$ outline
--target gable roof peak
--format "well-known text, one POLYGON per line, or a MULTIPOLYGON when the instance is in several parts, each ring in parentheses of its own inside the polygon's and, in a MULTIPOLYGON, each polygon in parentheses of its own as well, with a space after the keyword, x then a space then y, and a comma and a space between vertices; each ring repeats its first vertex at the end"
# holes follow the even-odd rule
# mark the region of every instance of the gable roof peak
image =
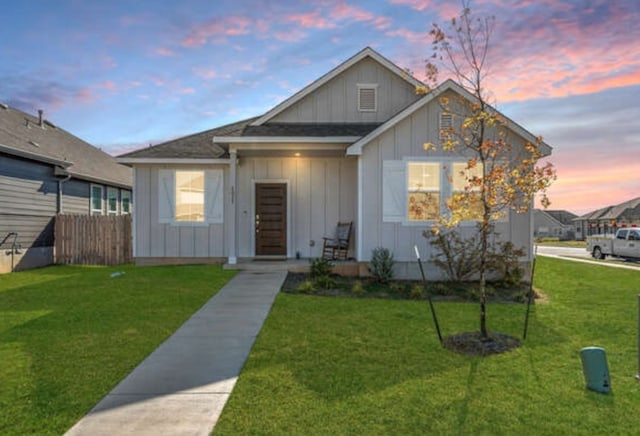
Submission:
POLYGON ((376 61, 409 83, 413 86, 420 86, 424 85, 423 83, 383 56, 369 46, 367 46, 351 57, 293 95, 279 104, 250 124, 253 126, 258 126, 264 124, 314 91, 355 64, 368 57, 376 61))

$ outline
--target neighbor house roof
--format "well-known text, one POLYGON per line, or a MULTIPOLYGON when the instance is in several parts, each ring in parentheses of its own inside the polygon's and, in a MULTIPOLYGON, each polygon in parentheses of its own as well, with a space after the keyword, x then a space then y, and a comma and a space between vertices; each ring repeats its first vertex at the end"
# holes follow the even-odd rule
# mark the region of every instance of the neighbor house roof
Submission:
POLYGON ((52 164, 64 168, 73 178, 130 188, 132 183, 132 174, 131 169, 117 163, 113 157, 97 148, 48 121, 21 111, 3 104, 0 108, 0 152, 36 161, 52 164))
POLYGON ((541 210, 541 212, 545 213, 550 216, 555 220, 564 225, 570 225, 577 216, 577 215, 568 211, 564 210, 541 210))
POLYGON ((223 159, 228 158, 228 150, 213 142, 213 137, 218 135, 232 137, 237 136, 241 136, 245 127, 257 117, 247 119, 171 140, 152 146, 134 151, 118 156, 118 161, 125 163, 133 163, 145 159, 223 159))
POLYGON ((591 212, 574 219, 582 221, 585 220, 617 220, 626 215, 629 211, 634 210, 640 211, 640 197, 638 197, 616 205, 608 206, 591 212))
MULTIPOLYGON (((347 150, 347 155, 360 155, 364 146, 412 114, 440 96, 445 92, 449 90, 457 93, 470 101, 476 101, 476 99, 471 93, 451 79, 447 80, 433 89, 424 96, 394 116, 374 130, 350 146, 347 150)), ((537 143, 537 138, 517 123, 509 118, 505 117, 507 121, 507 127, 529 142, 533 143, 537 143)), ((552 147, 542 141, 541 148, 543 156, 547 156, 551 154, 552 147)))

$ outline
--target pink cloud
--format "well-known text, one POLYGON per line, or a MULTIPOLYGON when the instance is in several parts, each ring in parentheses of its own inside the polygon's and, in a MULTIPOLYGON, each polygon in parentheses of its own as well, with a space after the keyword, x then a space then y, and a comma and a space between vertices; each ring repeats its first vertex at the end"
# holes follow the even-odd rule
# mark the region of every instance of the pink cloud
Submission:
POLYGON ((296 24, 302 27, 306 28, 323 29, 327 29, 336 27, 335 23, 333 23, 326 19, 320 16, 320 11, 317 10, 312 12, 307 13, 293 14, 289 14, 284 17, 284 21, 296 24))
POLYGON ((426 32, 416 32, 403 28, 392 30, 386 32, 385 35, 393 37, 398 37, 406 40, 413 43, 425 43, 430 42, 430 35, 426 32))
POLYGON ((215 70, 211 69, 197 67, 193 67, 192 72, 197 76, 201 78, 206 80, 210 80, 218 77, 218 75, 215 70))
POLYGON ((182 41, 182 45, 188 47, 196 47, 204 45, 208 40, 222 41, 229 36, 235 36, 248 34, 250 29, 254 23, 249 18, 241 16, 228 16, 223 19, 216 17, 202 24, 193 26, 186 37, 182 41))
POLYGON ((372 14, 372 13, 357 7, 352 6, 345 3, 338 3, 330 10, 330 16, 340 21, 370 22, 377 30, 386 30, 391 24, 391 19, 387 17, 372 14))
POLYGON ((171 57, 176 55, 176 53, 172 50, 168 48, 164 47, 160 47, 154 50, 155 54, 165 57, 171 57))
POLYGON ((422 11, 424 10, 432 4, 431 0, 391 0, 392 5, 393 4, 400 4, 408 6, 416 10, 422 11))
POLYGON ((100 88, 102 88, 113 92, 114 91, 117 89, 116 84, 112 81, 106 81, 96 85, 100 88))

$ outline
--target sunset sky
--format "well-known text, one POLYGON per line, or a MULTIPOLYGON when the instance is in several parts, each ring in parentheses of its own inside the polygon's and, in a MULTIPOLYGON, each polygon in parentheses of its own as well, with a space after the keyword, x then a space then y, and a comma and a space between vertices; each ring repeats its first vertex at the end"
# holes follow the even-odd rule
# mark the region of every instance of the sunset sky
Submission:
MULTIPOLYGON (((428 31, 432 22, 443 23, 460 12, 460 1, 420 0, 359 1, 221 0, 115 0, 103 1, 61 0, 51 1, 31 0, 4 5, 0 20, 0 102, 34 114, 43 108, 46 119, 114 155, 252 116, 258 116, 368 45, 401 67, 411 69, 419 79, 424 79, 424 61, 431 53, 428 31)), ((493 94, 500 110, 551 145, 558 178, 550 193, 551 209, 565 209, 578 214, 640 196, 640 0, 475 0, 471 5, 475 13, 496 16, 487 87, 493 94)))

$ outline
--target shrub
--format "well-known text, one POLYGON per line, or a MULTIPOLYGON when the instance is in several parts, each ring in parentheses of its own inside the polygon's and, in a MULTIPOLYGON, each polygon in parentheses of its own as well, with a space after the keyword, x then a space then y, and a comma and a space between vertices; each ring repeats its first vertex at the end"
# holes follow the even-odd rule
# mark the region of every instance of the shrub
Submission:
POLYGON ((404 295, 405 291, 405 287, 402 283, 394 282, 389 284, 389 290, 393 293, 400 295, 404 295))
POLYGON ((461 282, 469 279, 479 270, 479 258, 480 252, 479 245, 479 241, 477 237, 463 238, 457 231, 440 231, 432 234, 426 232, 422 233, 425 237, 430 238, 430 244, 437 249, 436 253, 433 258, 434 264, 440 268, 448 277, 450 281, 461 282))
POLYGON ((296 288, 296 291, 304 293, 314 293, 316 290, 315 286, 313 282, 309 280, 306 280, 298 285, 296 288))
POLYGON ((387 248, 381 247, 376 247, 372 252, 372 257, 367 269, 377 283, 387 283, 392 279, 394 274, 393 269, 394 263, 393 255, 387 248))
POLYGON ((321 275, 313 278, 313 282, 316 287, 324 289, 331 289, 335 288, 336 284, 335 280, 330 276, 328 275, 321 275))
POLYGON ((329 260, 322 258, 316 258, 310 261, 310 274, 312 278, 318 277, 329 276, 332 272, 334 266, 329 260))
POLYGON ((365 293, 365 289, 361 281, 358 280, 353 283, 351 290, 352 293, 357 296, 361 296, 365 293))
POLYGON ((419 300, 423 298, 424 296, 424 289, 423 285, 419 284, 416 283, 411 289, 410 294, 410 298, 415 300, 419 300))

